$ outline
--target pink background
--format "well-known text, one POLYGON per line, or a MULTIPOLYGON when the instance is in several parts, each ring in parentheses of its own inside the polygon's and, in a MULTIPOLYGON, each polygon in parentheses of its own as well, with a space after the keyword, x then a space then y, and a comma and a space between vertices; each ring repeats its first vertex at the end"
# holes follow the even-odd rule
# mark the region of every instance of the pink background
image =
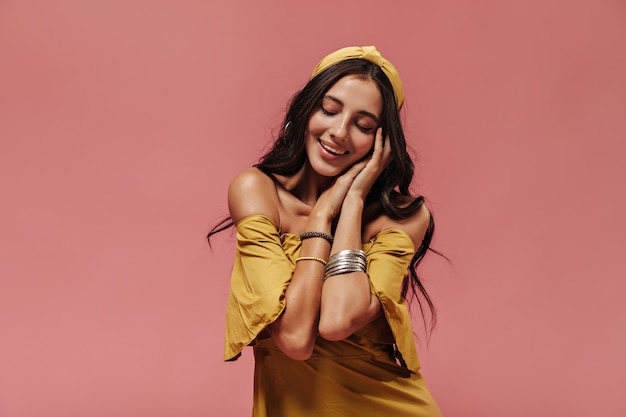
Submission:
POLYGON ((233 242, 229 232, 216 239, 212 252, 203 240, 206 230, 226 213, 225 192, 230 177, 256 161, 266 147, 288 99, 324 54, 342 46, 375 44, 398 67, 406 88, 406 128, 419 160, 417 189, 428 196, 438 223, 435 245, 453 260, 452 265, 432 256, 423 270, 441 318, 428 346, 418 329, 424 373, 446 416, 626 416, 626 309, 624 156, 626 152, 626 4, 619 0, 445 1, 396 1, 381 9, 381 1, 225 1, 28 1, 0 0, 0 416, 249 416, 253 366, 249 350, 238 363, 221 363, 223 322, 233 242))

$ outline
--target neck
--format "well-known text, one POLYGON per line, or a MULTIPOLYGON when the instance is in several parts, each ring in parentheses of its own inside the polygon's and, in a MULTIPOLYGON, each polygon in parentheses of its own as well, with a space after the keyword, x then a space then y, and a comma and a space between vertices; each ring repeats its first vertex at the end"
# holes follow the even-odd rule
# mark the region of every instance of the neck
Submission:
POLYGON ((331 185, 335 178, 333 177, 329 177, 321 176, 314 172, 307 160, 297 173, 289 177, 283 177, 282 182, 284 187, 302 202, 310 206, 313 206, 321 194, 331 185))

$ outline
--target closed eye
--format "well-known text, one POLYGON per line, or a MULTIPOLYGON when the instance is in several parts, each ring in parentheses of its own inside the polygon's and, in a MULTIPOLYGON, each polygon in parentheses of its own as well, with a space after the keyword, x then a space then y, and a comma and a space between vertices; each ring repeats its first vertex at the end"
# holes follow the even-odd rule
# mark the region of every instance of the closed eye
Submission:
POLYGON ((329 111, 327 109, 326 110, 322 104, 320 107, 323 114, 326 115, 330 116, 331 115, 335 115, 336 113, 329 111))
POLYGON ((357 123, 355 123, 358 129, 365 133, 369 133, 370 132, 374 129, 370 127, 366 127, 361 125, 357 123))

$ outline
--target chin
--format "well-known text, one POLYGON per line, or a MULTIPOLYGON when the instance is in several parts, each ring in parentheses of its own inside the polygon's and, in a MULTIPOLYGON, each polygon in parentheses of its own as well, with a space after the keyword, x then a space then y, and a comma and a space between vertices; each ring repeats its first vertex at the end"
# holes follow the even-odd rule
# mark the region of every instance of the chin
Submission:
POLYGON ((309 163, 313 172, 318 175, 324 177, 333 178, 338 176, 346 170, 338 167, 334 167, 323 163, 317 162, 310 162, 309 163))
POLYGON ((334 178, 342 174, 345 171, 339 171, 338 169, 334 168, 324 168, 320 169, 314 169, 314 172, 318 175, 324 177, 330 178, 334 178))

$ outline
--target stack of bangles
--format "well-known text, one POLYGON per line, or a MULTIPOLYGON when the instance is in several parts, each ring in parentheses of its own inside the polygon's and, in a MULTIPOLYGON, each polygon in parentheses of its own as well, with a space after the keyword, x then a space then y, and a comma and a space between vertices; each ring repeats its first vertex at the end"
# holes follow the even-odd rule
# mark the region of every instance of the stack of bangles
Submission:
POLYGON ((353 272, 366 272, 366 255, 364 251, 360 250, 343 250, 336 253, 330 257, 326 265, 324 279, 325 280, 333 276, 353 272))
MULTIPOLYGON (((366 253, 362 250, 352 250, 348 249, 336 253, 330 257, 328 261, 318 257, 310 256, 303 256, 296 259, 296 262, 306 260, 313 260, 319 262, 325 266, 325 271, 324 280, 333 276, 353 272, 366 272, 366 253)), ((312 238, 322 238, 326 240, 332 245, 334 240, 332 235, 320 232, 303 232, 300 236, 301 240, 312 238)))

